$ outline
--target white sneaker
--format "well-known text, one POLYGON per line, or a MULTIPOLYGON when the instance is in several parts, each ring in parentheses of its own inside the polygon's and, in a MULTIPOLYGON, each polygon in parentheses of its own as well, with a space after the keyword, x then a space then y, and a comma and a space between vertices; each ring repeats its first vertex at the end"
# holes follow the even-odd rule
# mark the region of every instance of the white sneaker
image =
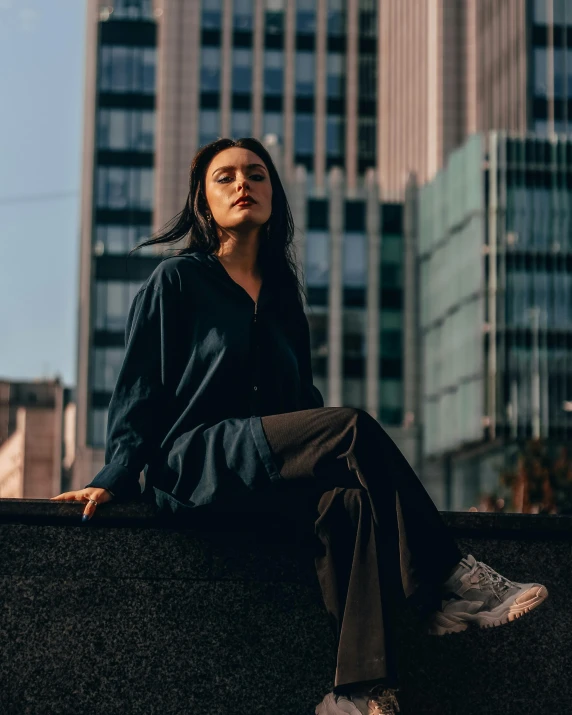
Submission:
POLYGON ((315 711, 316 715, 340 715, 344 714, 355 715, 367 715, 367 710, 365 713, 358 708, 351 698, 351 696, 339 696, 331 692, 326 695, 321 703, 316 707, 315 711))
POLYGON ((520 617, 542 603, 549 596, 546 587, 537 583, 520 583, 511 581, 498 573, 482 562, 476 560, 471 554, 460 561, 455 571, 443 585, 442 608, 429 616, 427 620, 427 632, 433 636, 465 631, 472 622, 482 628, 500 626, 520 617))
POLYGON ((363 695, 337 695, 329 692, 315 710, 316 715, 395 715, 400 709, 395 695, 396 689, 388 689, 381 686, 376 686, 363 695))

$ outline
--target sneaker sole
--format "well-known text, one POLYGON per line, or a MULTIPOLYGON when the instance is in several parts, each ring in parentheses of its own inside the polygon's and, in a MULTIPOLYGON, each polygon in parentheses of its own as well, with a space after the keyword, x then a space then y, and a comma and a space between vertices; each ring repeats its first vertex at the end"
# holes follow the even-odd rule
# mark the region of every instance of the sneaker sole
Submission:
POLYGON ((427 629, 428 635, 444 635, 466 631, 471 623, 476 623, 479 628, 490 628, 500 626, 513 621, 540 605, 548 596, 548 592, 545 586, 539 585, 530 588, 521 595, 531 595, 526 601, 518 604, 514 603, 507 608, 506 604, 500 604, 496 609, 487 612, 472 614, 445 614, 439 611, 434 615, 427 629))

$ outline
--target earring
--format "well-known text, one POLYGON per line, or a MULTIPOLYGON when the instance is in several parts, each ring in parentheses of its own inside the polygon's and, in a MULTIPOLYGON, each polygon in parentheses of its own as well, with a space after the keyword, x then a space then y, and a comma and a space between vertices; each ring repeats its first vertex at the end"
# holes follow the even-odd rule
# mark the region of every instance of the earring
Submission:
POLYGON ((210 212, 206 212, 206 216, 208 221, 211 221, 212 220, 212 216, 210 212))

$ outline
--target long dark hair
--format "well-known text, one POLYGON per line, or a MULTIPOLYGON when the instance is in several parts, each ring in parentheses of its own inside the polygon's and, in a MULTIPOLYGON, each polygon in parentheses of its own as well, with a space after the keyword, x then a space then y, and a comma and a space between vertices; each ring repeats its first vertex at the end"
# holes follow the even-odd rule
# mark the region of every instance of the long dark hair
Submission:
POLYGON ((245 148, 255 153, 264 161, 269 173, 272 189, 272 211, 270 219, 261 229, 258 261, 263 280, 272 286, 281 314, 287 320, 294 306, 304 309, 303 296, 307 299, 303 283, 300 279, 293 249, 294 223, 285 192, 277 171, 270 155, 262 143, 254 138, 220 138, 199 149, 191 163, 189 175, 189 192, 184 208, 154 235, 131 250, 128 255, 145 246, 163 243, 173 243, 186 236, 185 246, 171 255, 182 255, 195 252, 214 253, 219 249, 220 243, 215 223, 207 219, 208 204, 206 199, 205 180, 206 171, 210 162, 219 152, 232 147, 245 148))

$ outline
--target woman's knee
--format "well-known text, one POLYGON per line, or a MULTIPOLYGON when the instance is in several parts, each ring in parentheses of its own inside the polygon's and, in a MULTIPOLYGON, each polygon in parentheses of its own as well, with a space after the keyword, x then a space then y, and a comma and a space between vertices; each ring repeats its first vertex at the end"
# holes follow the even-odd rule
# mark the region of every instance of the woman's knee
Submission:
POLYGON ((374 429, 375 430, 383 430, 381 424, 368 412, 364 409, 360 408, 350 408, 354 411, 356 423, 359 425, 374 429))

